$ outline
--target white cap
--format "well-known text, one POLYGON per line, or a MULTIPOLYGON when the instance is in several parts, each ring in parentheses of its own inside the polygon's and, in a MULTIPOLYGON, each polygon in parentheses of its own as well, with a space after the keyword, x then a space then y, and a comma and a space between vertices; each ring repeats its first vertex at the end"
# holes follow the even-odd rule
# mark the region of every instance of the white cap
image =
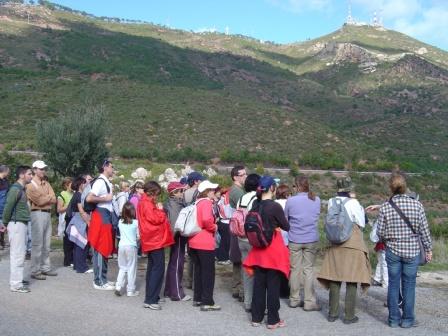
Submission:
POLYGON ((32 168, 45 169, 47 167, 48 167, 45 163, 45 162, 41 160, 39 160, 35 161, 32 165, 32 168))
POLYGON ((208 189, 214 189, 218 188, 219 184, 212 183, 208 180, 203 180, 198 186, 198 191, 201 192, 202 192, 208 189))

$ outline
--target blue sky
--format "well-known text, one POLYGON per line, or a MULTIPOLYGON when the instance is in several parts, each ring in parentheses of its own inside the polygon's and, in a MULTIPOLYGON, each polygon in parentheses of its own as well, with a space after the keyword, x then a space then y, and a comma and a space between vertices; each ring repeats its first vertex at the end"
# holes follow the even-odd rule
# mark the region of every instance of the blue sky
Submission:
MULTIPOLYGON (((289 43, 318 37, 338 29, 347 17, 348 0, 128 0, 124 1, 110 0, 52 0, 56 3, 97 15, 142 20, 181 29, 196 31, 216 31, 225 32, 227 28, 231 34, 244 34, 258 39, 273 41, 279 43, 289 43)), ((352 16, 359 21, 371 22, 375 11, 382 17, 385 27, 399 31, 448 51, 448 0, 352 0, 352 16)))

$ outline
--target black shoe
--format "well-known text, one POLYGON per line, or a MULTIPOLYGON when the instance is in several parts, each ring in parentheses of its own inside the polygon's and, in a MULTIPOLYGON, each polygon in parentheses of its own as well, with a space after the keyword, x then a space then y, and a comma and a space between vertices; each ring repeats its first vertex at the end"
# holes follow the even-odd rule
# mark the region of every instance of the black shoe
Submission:
POLYGON ((233 293, 232 296, 233 298, 238 299, 239 299, 240 295, 239 297, 239 293, 233 293))
POLYGON ((31 253, 29 252, 27 252, 25 258, 26 260, 30 260, 31 258, 31 253))
POLYGON ((327 318, 328 322, 334 322, 339 318, 336 316, 330 316, 330 314, 327 318))
POLYGON ((345 319, 344 317, 343 323, 346 324, 351 324, 356 323, 360 320, 359 319, 356 315, 354 318, 350 319, 345 319))

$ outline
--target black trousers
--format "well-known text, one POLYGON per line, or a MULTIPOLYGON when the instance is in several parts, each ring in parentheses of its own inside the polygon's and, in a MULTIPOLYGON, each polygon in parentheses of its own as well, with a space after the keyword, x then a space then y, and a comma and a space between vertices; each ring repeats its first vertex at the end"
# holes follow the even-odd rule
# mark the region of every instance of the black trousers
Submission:
POLYGON ((163 283, 165 268, 165 252, 163 248, 148 252, 148 258, 146 276, 146 287, 145 304, 157 304, 160 298, 160 294, 163 283))
POLYGON ((281 279, 282 273, 276 270, 262 268, 260 267, 255 267, 253 295, 251 311, 252 309, 252 322, 262 322, 267 304, 268 316, 268 324, 272 325, 278 323, 280 320, 279 314, 280 304, 280 299, 279 299, 281 279))
POLYGON ((88 246, 82 248, 74 244, 73 254, 73 258, 74 270, 78 273, 83 273, 87 271, 88 270, 87 261, 88 246))
POLYGON ((219 262, 220 261, 225 261, 229 260, 230 242, 230 233, 229 224, 223 223, 220 220, 218 223, 218 232, 221 238, 219 247, 216 250, 216 256, 219 262))
POLYGON ((64 266, 70 266, 72 263, 73 265, 73 255, 74 243, 68 239, 68 238, 64 232, 63 240, 63 244, 64 260, 64 266))
POLYGON ((193 301, 199 302, 203 305, 214 305, 213 295, 215 278, 215 269, 214 250, 202 250, 190 248, 190 257, 193 262, 194 266, 194 294, 193 301))

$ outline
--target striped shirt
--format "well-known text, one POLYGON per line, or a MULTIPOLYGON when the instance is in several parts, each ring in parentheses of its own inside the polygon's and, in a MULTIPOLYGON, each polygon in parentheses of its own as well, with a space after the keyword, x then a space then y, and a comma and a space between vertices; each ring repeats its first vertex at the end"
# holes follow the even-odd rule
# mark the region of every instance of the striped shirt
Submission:
MULTIPOLYGON (((403 258, 412 258, 418 255, 420 251, 418 240, 409 227, 394 208, 387 201, 380 207, 378 220, 377 233, 381 241, 385 242, 387 247, 395 254, 403 258)), ((394 195, 393 200, 409 220, 415 232, 420 235, 425 251, 428 252, 432 250, 432 244, 428 224, 423 206, 419 201, 415 200, 408 196, 404 195, 394 195)))

